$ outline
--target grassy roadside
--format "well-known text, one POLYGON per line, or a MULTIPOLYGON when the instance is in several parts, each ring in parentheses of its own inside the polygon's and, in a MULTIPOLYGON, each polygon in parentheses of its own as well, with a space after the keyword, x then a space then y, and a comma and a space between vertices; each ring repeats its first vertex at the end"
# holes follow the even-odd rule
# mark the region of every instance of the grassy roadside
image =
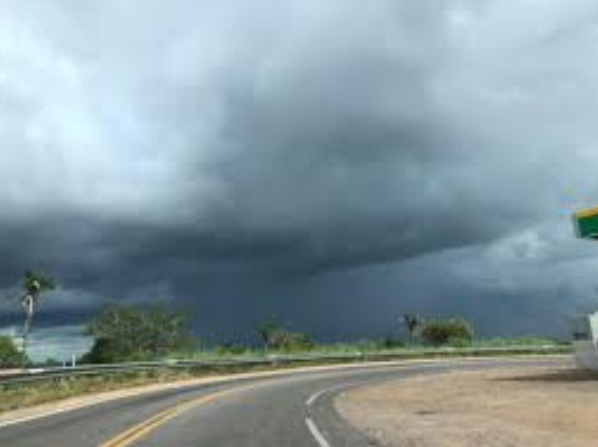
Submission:
MULTIPOLYGON (((165 383, 220 374, 229 374, 281 369, 303 366, 314 366, 347 363, 357 363, 363 361, 379 361, 470 357, 549 355, 571 353, 571 347, 567 345, 545 345, 517 346, 507 346, 452 348, 405 348, 369 351, 336 350, 332 352, 311 352, 299 361, 289 361, 285 354, 272 355, 272 365, 245 365, 235 366, 225 365, 214 368, 199 367, 180 369, 113 373, 97 376, 65 377, 32 382, 24 384, 0 385, 0 413, 83 395, 129 388, 153 384, 165 383)), ((260 359, 255 353, 252 357, 248 355, 223 357, 218 359, 260 359)), ((203 361, 208 358, 202 356, 203 361)))
POLYGON ((0 388, 0 414, 13 410, 84 395, 117 390, 139 386, 169 382, 176 380, 183 380, 192 376, 181 371, 176 372, 158 371, 154 372, 141 372, 90 377, 70 378, 52 380, 30 383, 26 385, 7 385, 0 388))

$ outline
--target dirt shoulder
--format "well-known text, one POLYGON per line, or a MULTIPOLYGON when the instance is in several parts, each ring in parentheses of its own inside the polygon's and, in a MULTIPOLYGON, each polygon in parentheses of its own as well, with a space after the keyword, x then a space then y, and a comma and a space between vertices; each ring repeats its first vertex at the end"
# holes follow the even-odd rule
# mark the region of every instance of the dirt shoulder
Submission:
POLYGON ((368 434, 374 444, 392 447, 479 447, 588 447, 598 445, 598 376, 568 368, 523 367, 477 372, 454 372, 434 376, 405 379, 358 389, 341 394, 336 400, 336 408, 350 423, 368 434))

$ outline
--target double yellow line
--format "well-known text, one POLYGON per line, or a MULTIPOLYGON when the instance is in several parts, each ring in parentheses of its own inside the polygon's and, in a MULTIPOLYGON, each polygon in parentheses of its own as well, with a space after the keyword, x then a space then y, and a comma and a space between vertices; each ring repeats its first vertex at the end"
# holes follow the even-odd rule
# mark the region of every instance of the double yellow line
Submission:
POLYGON ((183 413, 195 407, 205 405, 232 394, 254 387, 255 386, 247 386, 228 390, 221 391, 180 403, 159 413, 102 444, 97 447, 128 447, 147 436, 161 426, 183 413))

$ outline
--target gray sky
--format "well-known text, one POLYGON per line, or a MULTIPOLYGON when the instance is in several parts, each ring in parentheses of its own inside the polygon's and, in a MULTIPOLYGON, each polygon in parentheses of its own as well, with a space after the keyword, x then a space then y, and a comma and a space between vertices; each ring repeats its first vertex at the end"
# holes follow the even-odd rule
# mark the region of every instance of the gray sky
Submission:
MULTIPOLYGON (((0 230, 0 288, 10 295, 26 267, 42 267, 52 272, 63 287, 47 298, 40 325, 77 325, 106 299, 173 302, 194 312, 198 335, 219 339, 247 337, 256 319, 276 315, 297 330, 306 330, 328 339, 381 335, 393 330, 401 313, 415 311, 428 315, 463 314, 473 318, 481 332, 563 334, 571 315, 595 309, 598 298, 598 246, 574 239, 569 219, 571 211, 598 203, 598 125, 598 6, 591 0, 497 0, 377 1, 337 0, 175 1, 108 0, 93 2, 0 0, 0 230)), ((0 304, 0 323, 13 324, 19 313, 12 303, 0 304)))

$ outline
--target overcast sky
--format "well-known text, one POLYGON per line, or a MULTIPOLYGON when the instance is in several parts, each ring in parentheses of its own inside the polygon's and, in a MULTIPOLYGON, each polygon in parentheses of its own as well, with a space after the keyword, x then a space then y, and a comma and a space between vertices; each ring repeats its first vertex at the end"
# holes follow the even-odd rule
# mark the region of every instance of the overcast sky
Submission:
MULTIPOLYGON (((571 211, 598 203, 598 7, 593 0, 375 0, 141 1, 0 0, 0 290, 10 296, 26 268, 44 268, 56 277, 62 288, 46 298, 39 323, 42 328, 78 325, 106 299, 170 303, 186 307, 194 314, 196 333, 210 339, 246 339, 256 320, 273 316, 326 340, 382 335, 396 329, 399 315, 413 311, 428 315, 467 315, 486 334, 527 333, 564 334, 571 316, 598 307, 598 244, 575 240, 570 221, 571 211)), ((18 324, 19 310, 13 301, 0 304, 0 325, 18 324)))

